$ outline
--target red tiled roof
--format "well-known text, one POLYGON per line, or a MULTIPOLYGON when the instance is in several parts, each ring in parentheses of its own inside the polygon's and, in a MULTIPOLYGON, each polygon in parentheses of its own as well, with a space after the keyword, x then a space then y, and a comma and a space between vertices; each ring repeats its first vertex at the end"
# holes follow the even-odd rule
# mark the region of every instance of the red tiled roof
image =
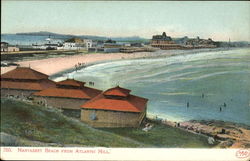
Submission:
MULTIPOLYGON (((118 99, 105 97, 104 93, 100 94, 91 100, 82 105, 81 107, 87 109, 91 109, 110 110, 117 111, 132 112, 141 112, 145 110, 148 99, 132 95, 127 95, 129 96, 125 98, 127 99, 118 99)), ((109 91, 108 89, 106 92, 109 91)), ((130 93, 130 90, 126 90, 129 91, 130 93)))
POLYGON ((104 95, 111 96, 120 96, 124 97, 128 96, 131 91, 131 90, 119 87, 118 85, 117 87, 116 87, 109 89, 103 93, 104 95))
POLYGON ((30 68, 26 67, 17 67, 17 68, 1 75, 1 78, 12 79, 28 79, 37 80, 44 79, 48 79, 48 75, 44 74, 30 68))
POLYGON ((74 89, 56 88, 49 88, 39 92, 34 93, 33 95, 39 96, 52 97, 56 97, 71 98, 75 98, 90 99, 96 96, 102 92, 102 91, 95 89, 87 87, 82 87, 84 88, 74 89))
POLYGON ((42 80, 38 82, 25 82, 9 81, 1 81, 1 88, 17 89, 24 90, 41 90, 53 87, 55 87, 55 83, 53 81, 49 80, 42 80))
POLYGON ((71 86, 80 87, 84 86, 85 82, 81 82, 73 79, 69 79, 55 83, 58 85, 67 85, 71 86))

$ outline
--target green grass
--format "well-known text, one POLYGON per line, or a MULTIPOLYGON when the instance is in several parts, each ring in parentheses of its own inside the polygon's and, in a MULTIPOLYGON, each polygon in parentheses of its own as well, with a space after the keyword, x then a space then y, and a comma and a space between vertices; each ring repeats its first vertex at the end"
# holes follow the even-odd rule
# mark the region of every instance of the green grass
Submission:
POLYGON ((59 112, 55 109, 50 109, 40 106, 27 104, 22 102, 4 99, 1 99, 1 132, 3 132, 26 139, 34 141, 38 141, 46 143, 56 143, 64 145, 67 144, 72 144, 82 146, 86 146, 119 147, 139 147, 143 146, 143 145, 134 141, 109 132, 101 131, 90 127, 74 119, 68 118, 59 112))
POLYGON ((153 122, 154 126, 150 131, 146 132, 142 131, 142 127, 138 128, 109 128, 95 129, 75 119, 69 118, 64 115, 56 109, 52 108, 48 108, 41 106, 28 104, 23 102, 5 99, 1 99, 1 131, 21 138, 21 147, 26 145, 31 146, 32 141, 39 141, 43 143, 54 143, 62 145, 86 146, 91 147, 95 146, 110 147, 145 147, 188 148, 208 148, 212 146, 207 143, 207 137, 196 135, 179 129, 153 122))
POLYGON ((199 135, 187 132, 183 130, 154 122, 154 126, 153 127, 150 131, 146 132, 142 131, 141 129, 135 128, 123 128, 101 129, 107 131, 112 132, 125 137, 128 137, 139 142, 142 142, 147 145, 159 147, 174 148, 210 148, 214 146, 208 144, 207 139, 206 137, 199 135))

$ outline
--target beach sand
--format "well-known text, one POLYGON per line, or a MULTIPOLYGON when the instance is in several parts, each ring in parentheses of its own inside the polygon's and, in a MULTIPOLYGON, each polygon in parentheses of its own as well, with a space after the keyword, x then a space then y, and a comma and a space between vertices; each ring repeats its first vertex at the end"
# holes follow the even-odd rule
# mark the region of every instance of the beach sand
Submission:
MULTIPOLYGON (((129 59, 147 57, 152 54, 145 52, 141 52, 143 53, 135 53, 131 54, 117 53, 105 54, 101 53, 89 54, 83 54, 70 56, 62 57, 51 58, 35 60, 34 60, 15 62, 16 63, 20 64, 21 67, 30 67, 33 69, 46 74, 50 76, 57 73, 74 68, 76 64, 81 63, 85 63, 85 65, 106 61, 112 60, 129 59)), ((5 73, 16 68, 15 66, 12 66, 8 67, 1 67, 1 74, 5 73)))
MULTIPOLYGON (((73 55, 62 57, 58 57, 43 59, 24 61, 19 61, 14 63, 20 64, 21 67, 30 67, 33 69, 46 74, 50 76, 67 70, 75 68, 75 65, 79 63, 83 63, 86 65, 92 64, 100 62, 117 60, 126 59, 147 58, 153 57, 170 56, 174 55, 187 54, 199 52, 204 52, 214 50, 212 51, 223 50, 218 48, 216 49, 205 49, 183 50, 159 50, 155 52, 138 52, 126 54, 127 53, 97 53, 85 54, 73 55)), ((16 68, 15 66, 11 66, 7 67, 1 67, 1 74, 5 73, 16 68)))

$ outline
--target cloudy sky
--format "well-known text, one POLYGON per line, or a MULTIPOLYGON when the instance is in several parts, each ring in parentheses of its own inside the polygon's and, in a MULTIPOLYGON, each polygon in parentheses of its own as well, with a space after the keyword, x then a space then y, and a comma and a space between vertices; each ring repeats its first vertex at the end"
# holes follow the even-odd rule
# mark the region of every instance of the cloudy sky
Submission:
POLYGON ((144 2, 140 1, 134 2, 130 1, 126 2, 113 1, 105 2, 97 1, 93 2, 81 1, 2 1, 1 27, 2 33, 32 32, 41 31, 47 31, 66 34, 87 35, 112 36, 138 36, 146 38, 150 38, 154 34, 160 34, 164 31, 169 35, 175 37, 180 37, 184 36, 195 37, 199 35, 202 38, 211 38, 215 40, 228 40, 230 36, 232 41, 245 40, 250 41, 250 3, 246 1, 234 2, 218 2, 214 1, 200 2, 185 2, 163 1, 153 2, 148 1, 144 2))

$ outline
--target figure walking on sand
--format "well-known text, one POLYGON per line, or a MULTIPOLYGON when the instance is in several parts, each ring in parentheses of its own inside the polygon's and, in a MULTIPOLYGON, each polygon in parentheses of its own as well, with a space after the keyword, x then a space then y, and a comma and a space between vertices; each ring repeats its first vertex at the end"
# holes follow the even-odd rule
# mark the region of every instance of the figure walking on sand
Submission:
POLYGON ((77 63, 75 66, 75 70, 77 71, 77 63))

